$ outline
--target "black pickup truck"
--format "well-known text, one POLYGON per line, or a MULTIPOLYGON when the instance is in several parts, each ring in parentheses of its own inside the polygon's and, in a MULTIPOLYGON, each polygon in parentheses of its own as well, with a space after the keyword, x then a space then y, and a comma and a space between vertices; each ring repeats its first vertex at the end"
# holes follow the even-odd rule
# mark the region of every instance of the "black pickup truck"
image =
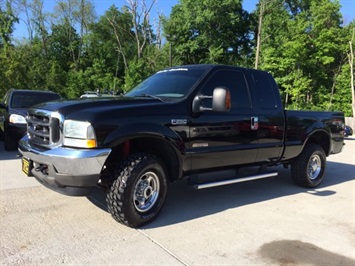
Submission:
POLYGON ((291 175, 296 184, 305 187, 317 187, 325 176, 326 156, 341 152, 344 142, 344 113, 335 112, 284 111, 277 86, 272 76, 266 72, 224 65, 191 65, 170 68, 157 72, 126 94, 115 98, 94 98, 46 103, 29 110, 27 118, 28 134, 19 141, 19 150, 22 155, 22 169, 25 174, 32 175, 42 184, 60 193, 75 196, 89 195, 94 187, 101 187, 105 190, 109 213, 119 222, 132 227, 138 227, 148 223, 157 217, 165 202, 169 183, 185 177, 194 188, 199 189, 275 176, 278 172, 268 171, 268 167, 278 165, 291 166, 291 175), (247 175, 242 175, 247 167, 256 171, 247 175))

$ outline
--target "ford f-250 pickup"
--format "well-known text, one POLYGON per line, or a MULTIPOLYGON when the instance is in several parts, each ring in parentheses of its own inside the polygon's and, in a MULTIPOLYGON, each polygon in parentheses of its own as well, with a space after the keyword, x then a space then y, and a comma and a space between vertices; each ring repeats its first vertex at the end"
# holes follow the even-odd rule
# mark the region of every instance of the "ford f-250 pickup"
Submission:
POLYGON ((342 112, 284 111, 277 85, 269 73, 255 70, 223 65, 191 65, 170 68, 157 72, 124 95, 116 98, 102 99, 94 98, 46 103, 29 110, 27 118, 28 134, 19 141, 19 150, 22 155, 22 171, 28 175, 32 175, 43 185, 63 194, 75 196, 89 195, 94 187, 105 188, 108 209, 115 220, 131 227, 138 227, 148 223, 157 217, 165 202, 168 190, 168 183, 185 177, 194 188, 199 189, 275 176, 278 172, 266 170, 268 166, 282 165, 291 167, 291 175, 295 183, 304 187, 317 187, 325 176, 326 156, 341 152, 344 142, 344 117, 342 112), (243 177, 244 169, 252 165, 256 172, 243 177))

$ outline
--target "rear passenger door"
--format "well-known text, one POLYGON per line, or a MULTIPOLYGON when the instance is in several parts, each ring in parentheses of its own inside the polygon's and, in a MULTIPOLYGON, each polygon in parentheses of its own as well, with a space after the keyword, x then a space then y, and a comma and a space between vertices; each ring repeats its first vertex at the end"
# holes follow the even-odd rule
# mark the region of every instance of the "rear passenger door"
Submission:
MULTIPOLYGON (((231 94, 232 101, 231 110, 228 112, 221 112, 205 111, 197 115, 191 119, 190 128, 190 144, 191 166, 192 170, 212 168, 256 162, 258 143, 257 132, 252 130, 251 119, 254 115, 248 84, 243 71, 234 69, 217 69, 211 76, 203 86, 199 93, 205 95, 212 95, 215 87, 224 87, 228 88, 231 94)), ((211 99, 205 99, 203 106, 211 106, 211 99)))
POLYGON ((254 107, 254 116, 258 121, 257 128, 255 128, 259 145, 257 158, 256 161, 264 163, 277 162, 282 153, 284 144, 283 140, 285 129, 285 119, 284 112, 277 86, 272 76, 266 72, 252 70, 251 73, 252 81, 254 86, 252 90, 254 107))

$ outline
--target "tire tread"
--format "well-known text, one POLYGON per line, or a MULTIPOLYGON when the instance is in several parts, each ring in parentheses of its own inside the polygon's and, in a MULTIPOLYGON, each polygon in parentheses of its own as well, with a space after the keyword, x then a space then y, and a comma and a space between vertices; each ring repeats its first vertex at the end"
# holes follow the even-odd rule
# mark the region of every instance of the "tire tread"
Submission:
POLYGON ((147 223, 154 219, 154 217, 150 217, 145 221, 136 221, 130 217, 127 216, 124 209, 125 204, 130 204, 129 199, 126 195, 126 190, 130 185, 129 183, 133 177, 132 173, 137 166, 145 160, 153 159, 159 162, 158 158, 151 154, 145 153, 136 153, 127 158, 126 160, 120 163, 118 167, 114 171, 114 176, 117 177, 111 184, 106 197, 107 204, 108 210, 114 219, 118 222, 127 226, 135 228, 147 223))
POLYGON ((317 144, 310 143, 306 145, 300 155, 293 160, 291 167, 291 175, 294 182, 299 186, 307 188, 311 188, 315 187, 319 185, 323 179, 325 172, 326 157, 323 148, 317 144), (307 167, 309 159, 315 152, 319 152, 322 160, 322 169, 320 174, 321 176, 314 182, 308 178, 307 173, 307 167))

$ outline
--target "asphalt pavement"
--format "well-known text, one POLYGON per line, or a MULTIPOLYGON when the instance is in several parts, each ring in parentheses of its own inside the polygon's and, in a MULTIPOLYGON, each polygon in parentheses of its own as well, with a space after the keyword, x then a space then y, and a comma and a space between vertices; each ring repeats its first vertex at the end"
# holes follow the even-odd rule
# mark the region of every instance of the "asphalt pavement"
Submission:
POLYGON ((342 153, 328 157, 325 179, 319 188, 313 189, 300 188, 293 184, 289 170, 278 166, 279 176, 271 178, 196 191, 188 187, 185 181, 174 183, 169 188, 167 203, 156 221, 140 229, 132 229, 119 224, 112 219, 106 208, 105 195, 98 189, 91 197, 71 197, 62 195, 45 188, 35 180, 21 173, 21 160, 16 157, 17 152, 5 152, 2 141, 0 144, 0 265, 270 265, 355 265, 355 138, 347 138, 345 147, 342 153))

